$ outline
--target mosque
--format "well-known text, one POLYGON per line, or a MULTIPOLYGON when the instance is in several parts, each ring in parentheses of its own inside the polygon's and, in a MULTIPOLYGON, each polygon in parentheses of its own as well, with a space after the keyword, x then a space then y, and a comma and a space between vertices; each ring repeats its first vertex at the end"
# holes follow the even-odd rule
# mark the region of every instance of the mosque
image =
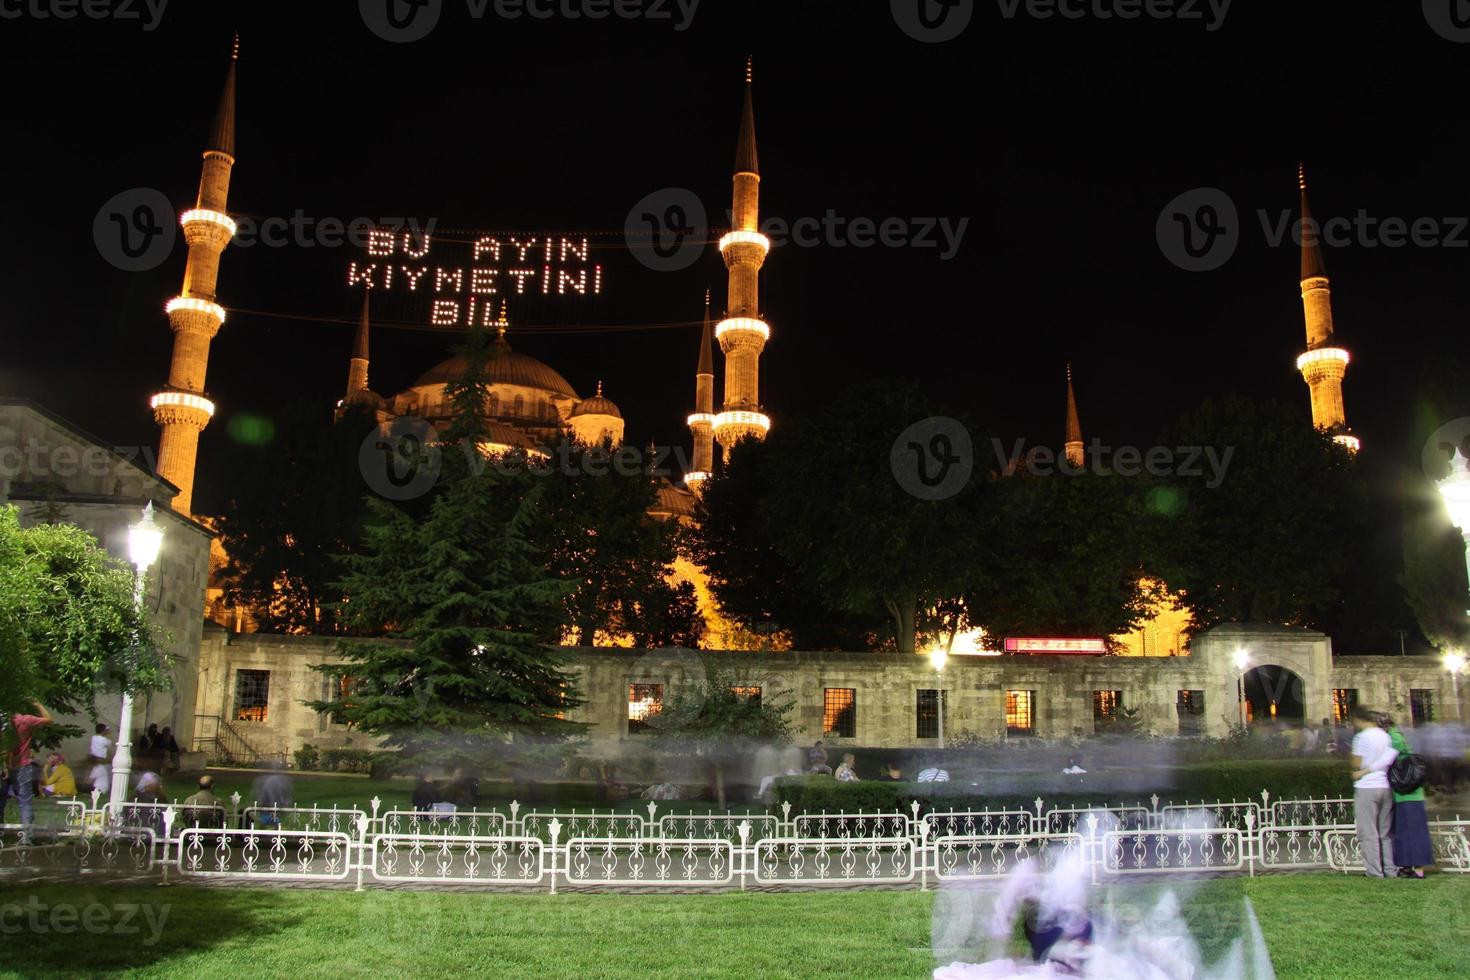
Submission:
MULTIPOLYGON (((1330 638, 1308 630, 1234 624, 1199 634, 1187 645, 1188 614, 1165 598, 1137 632, 1113 638, 1123 657, 1078 657, 1065 638, 1039 639, 1013 657, 961 656, 941 681, 924 662, 898 662, 889 654, 764 651, 754 656, 776 684, 800 697, 797 723, 828 738, 864 745, 913 745, 934 738, 938 684, 949 684, 958 702, 951 720, 983 737, 1068 734, 1099 727, 1126 705, 1142 707, 1144 726, 1161 734, 1221 734, 1247 713, 1240 653, 1298 680, 1294 707, 1308 717, 1339 716, 1359 697, 1428 719, 1451 696, 1443 671, 1429 658, 1332 657, 1330 638)), ((207 589, 206 568, 224 560, 205 518, 192 513, 199 435, 216 413, 206 385, 210 343, 227 319, 215 290, 221 259, 236 230, 227 202, 235 151, 236 46, 205 147, 197 201, 180 216, 188 253, 182 290, 165 308, 175 342, 166 382, 150 400, 161 437, 155 474, 118 461, 123 480, 68 490, 89 509, 77 519, 115 549, 127 515, 151 499, 176 527, 150 601, 168 621, 180 667, 176 690, 145 710, 145 720, 171 724, 180 741, 214 761, 246 762, 285 757, 307 742, 321 747, 365 744, 362 735, 308 710, 301 702, 331 696, 312 666, 337 656, 332 638, 251 634, 244 616, 218 607, 218 590, 207 589)), ((715 444, 726 454, 742 438, 763 438, 772 426, 760 399, 760 358, 771 332, 759 305, 759 276, 771 244, 759 230, 760 181, 750 68, 747 64, 732 179, 732 228, 718 241, 728 278, 723 315, 715 318, 708 295, 694 373, 691 471, 661 487, 654 516, 689 521, 698 489, 715 469, 715 444), (718 395, 715 346, 724 364, 718 395)), ((516 350, 505 303, 487 316, 497 333, 487 401, 495 447, 536 453, 567 432, 588 444, 623 440, 624 417, 601 383, 585 398, 554 367, 516 350)), ((683 676, 690 651, 644 651, 599 647, 570 651, 588 703, 576 711, 598 737, 636 744, 641 720, 683 676)), ((1307 344, 1296 365, 1309 389, 1312 423, 1356 452, 1360 444, 1347 425, 1342 386, 1350 355, 1335 340, 1327 272, 1318 241, 1304 237, 1300 275, 1307 344)), ((365 407, 385 425, 403 417, 448 422, 447 386, 465 367, 456 357, 428 367, 407 389, 385 396, 370 387, 372 288, 367 284, 338 408, 365 407)), ((37 407, 0 400, 0 451, 7 440, 105 446, 37 407)), ((1064 453, 1074 464, 1083 462, 1085 447, 1069 365, 1065 393, 1064 453)), ((30 521, 59 500, 53 486, 44 497, 29 492, 24 479, 6 478, 0 490, 30 521)), ((1304 174, 1299 178, 1302 218, 1310 218, 1304 174)), ((734 650, 727 634, 711 631, 716 648, 734 650)), ((703 574, 686 563, 678 573, 697 581, 703 574)))

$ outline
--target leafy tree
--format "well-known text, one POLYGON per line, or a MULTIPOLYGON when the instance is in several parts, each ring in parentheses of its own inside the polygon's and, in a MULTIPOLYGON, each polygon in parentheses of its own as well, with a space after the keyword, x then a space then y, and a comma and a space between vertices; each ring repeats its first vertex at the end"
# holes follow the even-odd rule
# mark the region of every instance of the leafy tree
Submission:
POLYGON ((248 608, 261 631, 327 634, 341 632, 345 628, 333 611, 343 595, 334 587, 342 572, 336 557, 354 549, 365 517, 365 485, 358 460, 362 439, 377 424, 370 414, 352 410, 335 423, 317 406, 297 406, 282 412, 272 438, 260 444, 237 445, 225 459, 231 475, 223 483, 232 490, 214 524, 229 561, 221 572, 226 602, 248 608))
POLYGON ((568 636, 579 645, 594 645, 599 638, 627 638, 636 646, 697 646, 705 628, 691 584, 671 582, 680 529, 676 522, 653 519, 647 511, 656 503, 657 485, 642 469, 642 456, 634 448, 588 447, 569 440, 553 448, 546 489, 544 512, 546 519, 535 534, 549 548, 548 569, 571 586, 564 601, 568 636))
POLYGON ((1234 395, 1210 402, 1179 420, 1163 438, 1162 445, 1212 447, 1220 456, 1232 452, 1223 479, 1212 489, 1202 479, 1176 474, 1170 485, 1183 504, 1177 531, 1164 541, 1178 572, 1167 577, 1170 585, 1181 590, 1197 631, 1226 622, 1250 622, 1323 628, 1341 597, 1339 582, 1353 560, 1353 542, 1362 534, 1367 514, 1362 484, 1351 454, 1304 420, 1299 407, 1253 401, 1234 395))
POLYGON ((704 677, 698 684, 680 689, 664 700, 661 713, 649 718, 650 727, 664 745, 707 761, 713 770, 719 807, 726 806, 725 774, 728 764, 753 757, 758 747, 788 744, 797 732, 789 717, 796 705, 789 690, 769 691, 762 686, 761 678, 742 674, 712 657, 704 657, 704 677))
MULTIPOLYGON (((860 615, 886 611, 898 652, 915 651, 920 612, 965 593, 965 584, 979 572, 974 533, 980 482, 972 478, 955 496, 931 501, 910 493, 892 473, 890 457, 896 441, 913 423, 944 414, 910 384, 881 383, 847 393, 817 416, 797 424, 779 456, 780 479, 772 482, 767 516, 776 546, 788 563, 836 608, 860 615)), ((988 442, 976 441, 974 467, 981 477, 989 470, 988 442)))
POLYGON ((0 507, 0 711, 26 710, 37 699, 59 714, 84 712, 95 718, 98 692, 127 690, 140 694, 169 687, 171 660, 159 647, 156 631, 134 600, 134 575, 131 567, 109 555, 89 532, 75 526, 44 524, 22 529, 14 506, 0 507))
POLYGON ((790 542, 783 542, 782 528, 770 519, 774 498, 786 491, 783 464, 791 431, 785 427, 773 431, 765 441, 743 440, 733 447, 728 464, 704 484, 696 510, 696 521, 686 540, 691 558, 709 573, 711 590, 724 615, 752 633, 784 632, 799 649, 871 649, 887 618, 882 609, 856 613, 835 608, 826 595, 800 572, 801 559, 790 559, 790 542))

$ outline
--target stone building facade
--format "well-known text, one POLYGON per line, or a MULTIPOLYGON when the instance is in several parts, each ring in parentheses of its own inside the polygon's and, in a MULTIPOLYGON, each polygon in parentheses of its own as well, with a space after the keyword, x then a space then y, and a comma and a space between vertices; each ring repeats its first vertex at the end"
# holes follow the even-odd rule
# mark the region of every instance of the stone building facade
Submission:
MULTIPOLYGON (((113 447, 40 406, 21 399, 0 399, 0 503, 17 506, 22 525, 63 521, 91 532, 111 555, 128 560, 128 527, 140 521, 145 504, 152 502, 166 536, 158 560, 149 573, 144 599, 176 662, 172 691, 156 693, 137 702, 134 717, 140 728, 149 723, 171 727, 183 748, 194 742, 194 709, 211 531, 170 507, 179 489, 153 473, 139 451, 113 447)), ((106 694, 98 699, 99 718, 115 727, 120 715, 120 697, 106 694)), ((73 760, 86 757, 85 739, 62 745, 62 751, 73 760)), ((75 717, 62 720, 90 728, 90 718, 75 717)))
MULTIPOLYGON (((675 649, 567 648, 565 652, 585 703, 571 715, 586 724, 595 743, 623 752, 639 744, 641 720, 675 691, 700 682, 708 657, 730 665, 741 687, 758 688, 763 697, 787 690, 796 704, 793 720, 805 738, 823 738, 830 744, 885 748, 938 745, 935 691, 944 690, 944 731, 951 741, 964 731, 983 739, 1089 735, 1103 728, 1125 708, 1137 709, 1139 726, 1156 735, 1226 735, 1239 716, 1234 651, 1247 650, 1251 668, 1280 667, 1293 690, 1277 692, 1300 703, 1302 719, 1312 722, 1334 715, 1334 703, 1350 699, 1401 713, 1410 722, 1410 697, 1432 701, 1432 720, 1455 719, 1450 678, 1433 657, 1332 657, 1329 638, 1310 630, 1228 625, 1195 636, 1191 655, 1178 657, 1003 656, 951 658, 939 676, 922 656, 877 653, 692 651, 675 649)), ((362 734, 309 710, 301 702, 327 696, 326 679, 310 665, 336 661, 335 642, 329 638, 233 633, 210 628, 205 635, 200 662, 198 715, 223 718, 258 752, 287 756, 306 743, 322 748, 372 745, 362 734), (238 701, 242 689, 255 699, 267 674, 265 706, 238 701)))

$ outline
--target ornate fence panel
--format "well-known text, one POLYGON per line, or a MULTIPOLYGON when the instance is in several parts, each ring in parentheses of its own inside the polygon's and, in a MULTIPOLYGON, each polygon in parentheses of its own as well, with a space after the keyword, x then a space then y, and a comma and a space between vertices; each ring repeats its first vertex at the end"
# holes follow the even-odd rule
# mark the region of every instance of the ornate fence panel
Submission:
POLYGON ((1012 836, 1029 835, 1033 833, 1033 815, 1030 811, 1018 809, 988 810, 952 810, 932 811, 921 818, 922 840, 932 840, 946 836, 969 837, 1012 836))
POLYGON ((1086 859, 1085 844, 1081 833, 1059 834, 983 835, 947 835, 937 838, 932 845, 934 863, 932 869, 939 880, 970 880, 1005 877, 1028 860, 1037 859, 1047 866, 1064 856, 1086 859))
POLYGON ((708 839, 718 838, 740 844, 739 826, 748 822, 750 830, 747 840, 751 842, 764 838, 780 836, 780 820, 771 814, 710 813, 705 814, 667 814, 658 819, 657 832, 659 837, 671 839, 701 838, 708 839))
POLYGON ((1155 821, 1155 826, 1161 829, 1191 829, 1228 828, 1237 830, 1249 835, 1253 828, 1261 826, 1262 818, 1261 806, 1253 801, 1203 802, 1193 804, 1170 804, 1161 808, 1155 821))
POLYGON ((546 857, 549 851, 539 837, 484 836, 444 833, 391 832, 374 835, 367 857, 373 879, 383 882, 434 882, 450 884, 512 884, 533 885, 541 882, 547 873, 546 857))
POLYGON ((799 814, 789 819, 787 836, 798 839, 815 838, 892 838, 907 836, 911 833, 909 817, 897 812, 851 813, 840 812, 828 814, 824 811, 816 814, 799 814))
POLYGON ((801 838, 769 838, 755 843, 751 870, 755 881, 762 884, 888 884, 912 881, 919 869, 915 841, 906 836, 860 836, 801 838))
POLYGON ((1245 855, 1244 836, 1241 831, 1229 828, 1206 829, 1164 829, 1105 832, 1101 837, 1103 868, 1109 873, 1126 874, 1173 872, 1232 871, 1244 868, 1245 855))
POLYGON ((667 839, 648 836, 633 838, 600 838, 572 837, 565 846, 565 863, 560 872, 571 885, 597 884, 616 886, 718 886, 733 883, 736 873, 736 847, 730 840, 722 838, 687 838, 667 839))
POLYGON ((1137 830, 1151 826, 1154 812, 1148 807, 1141 805, 1100 805, 1095 807, 1063 807, 1049 809, 1041 819, 1040 831, 1050 834, 1058 834, 1084 832, 1088 829, 1086 821, 1089 815, 1096 815, 1099 819, 1099 828, 1105 831, 1116 830, 1137 830))
POLYGON ((154 871, 156 837, 151 828, 119 828, 45 827, 33 825, 28 829, 16 824, 0 825, 0 872, 28 872, 36 875, 111 873, 145 874, 154 871))
POLYGON ((380 816, 378 824, 380 833, 394 835, 451 835, 473 837, 507 837, 512 835, 512 829, 507 815, 495 810, 483 811, 468 810, 449 813, 408 810, 391 810, 380 816))
POLYGON ((559 820, 564 837, 637 838, 649 835, 644 816, 635 812, 610 812, 599 814, 595 810, 589 813, 580 813, 573 811, 530 811, 520 816, 517 829, 521 835, 545 838, 549 833, 549 825, 554 820, 559 820))
POLYGON ((1434 821, 1430 827, 1436 865, 1443 871, 1470 873, 1470 822, 1458 820, 1434 821))
POLYGON ((1324 835, 1329 831, 1343 829, 1338 825, 1261 827, 1259 831, 1255 858, 1265 869, 1278 870, 1297 869, 1328 866, 1329 862, 1327 841, 1324 835))
POLYGON ((1278 800, 1270 805, 1269 825, 1280 827, 1293 826, 1346 826, 1351 827, 1354 822, 1352 798, 1332 798, 1312 799, 1278 800))
POLYGON ((243 828, 255 828, 265 831, 276 829, 299 831, 318 831, 356 833, 359 819, 366 816, 365 811, 357 808, 338 808, 263 806, 253 805, 242 811, 243 828))
POLYGON ((345 880, 355 868, 352 859, 354 839, 344 832, 267 829, 235 830, 193 827, 181 830, 175 843, 177 870, 185 876, 269 880, 345 880))

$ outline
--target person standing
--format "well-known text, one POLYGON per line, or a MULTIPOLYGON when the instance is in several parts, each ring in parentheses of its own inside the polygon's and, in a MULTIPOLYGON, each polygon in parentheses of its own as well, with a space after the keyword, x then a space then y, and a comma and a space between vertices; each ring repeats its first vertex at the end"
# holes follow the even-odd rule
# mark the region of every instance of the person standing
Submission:
POLYGON ((1388 782, 1387 771, 1397 754, 1386 731, 1379 724, 1379 715, 1365 707, 1359 706, 1353 710, 1353 724, 1357 732, 1351 743, 1351 761, 1354 784, 1354 808, 1356 832, 1367 875, 1371 877, 1395 877, 1397 873, 1393 851, 1393 796, 1388 782))
POLYGON ((10 769, 22 827, 21 840, 29 843, 30 829, 34 821, 34 799, 37 789, 37 768, 34 764, 32 743, 35 730, 52 723, 54 719, 47 709, 37 701, 33 703, 38 715, 16 714, 12 716, 11 721, 16 740, 16 746, 10 755, 10 769))
POLYGON ((100 723, 95 726, 95 731, 89 743, 89 760, 91 764, 87 777, 91 789, 105 795, 110 792, 111 778, 110 762, 114 746, 113 740, 109 736, 109 728, 106 724, 100 723))
MULTIPOLYGON (((1393 839, 1393 853, 1399 876, 1423 879, 1427 868, 1434 864, 1433 846, 1428 827, 1425 790, 1422 785, 1406 793, 1394 792, 1393 839)), ((1383 715, 1382 723, 1397 754, 1408 755, 1413 751, 1408 739, 1389 716, 1383 715)))

